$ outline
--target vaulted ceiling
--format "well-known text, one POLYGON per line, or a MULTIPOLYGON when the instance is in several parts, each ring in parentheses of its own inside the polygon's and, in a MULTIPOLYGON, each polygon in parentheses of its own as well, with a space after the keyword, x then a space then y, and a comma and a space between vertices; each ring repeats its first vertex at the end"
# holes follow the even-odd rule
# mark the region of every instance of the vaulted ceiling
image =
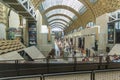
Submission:
POLYGON ((63 26, 67 28, 61 28, 66 32, 68 32, 72 30, 81 26, 85 27, 87 23, 91 21, 94 22, 95 22, 96 17, 97 17, 105 13, 111 12, 116 10, 120 8, 120 0, 31 0, 35 8, 37 9, 41 8, 41 11, 42 15, 46 16, 47 19, 50 26, 54 25, 53 26, 53 27, 57 26, 61 27, 60 26, 63 27, 63 26), (65 25, 63 25, 61 26, 61 23, 65 25))

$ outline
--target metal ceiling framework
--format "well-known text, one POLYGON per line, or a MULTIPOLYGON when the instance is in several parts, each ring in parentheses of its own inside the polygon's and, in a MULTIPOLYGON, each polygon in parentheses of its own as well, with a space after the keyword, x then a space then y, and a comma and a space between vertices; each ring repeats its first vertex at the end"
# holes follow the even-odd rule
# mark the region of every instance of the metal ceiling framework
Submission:
POLYGON ((5 5, 11 8, 19 14, 23 16, 29 21, 36 21, 36 16, 34 7, 30 1, 28 0, 0 0, 0 2, 4 3, 5 5))

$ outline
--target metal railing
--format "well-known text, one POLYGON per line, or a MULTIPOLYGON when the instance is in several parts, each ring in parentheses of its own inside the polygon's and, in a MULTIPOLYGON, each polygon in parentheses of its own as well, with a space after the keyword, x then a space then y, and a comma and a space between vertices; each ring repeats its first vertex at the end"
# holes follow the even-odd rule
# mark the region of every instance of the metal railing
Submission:
MULTIPOLYGON (((32 60, 34 61, 31 61, 27 60, 27 61, 23 59, 15 60, 0 60, 0 63, 17 63, 15 62, 22 63, 75 63, 73 62, 80 63, 104 63, 108 61, 106 59, 107 55, 103 55, 105 56, 91 56, 85 57, 87 56, 75 57, 67 57, 53 58, 37 58, 32 60)), ((120 58, 120 56, 118 55, 109 55, 110 59, 110 62, 119 62, 120 58)))
POLYGON ((0 80, 26 80, 24 79, 31 80, 29 79, 35 80, 33 79, 37 78, 37 80, 43 80, 42 77, 43 79, 42 75, 29 75, 27 76, 22 76, 10 77, 0 78, 0 80))
POLYGON ((22 76, 10 77, 0 78, 0 80, 120 80, 120 69, 107 69, 105 70, 101 70, 87 71, 72 72, 57 73, 49 74, 32 75, 22 76))
POLYGON ((54 59, 47 58, 39 59, 34 59, 34 61, 17 60, 6 60, 0 61, 0 77, 4 77, 19 76, 29 75, 40 74, 46 74, 55 73, 72 72, 81 71, 85 71, 92 70, 90 71, 96 70, 111 69, 116 68, 120 68, 120 65, 117 61, 117 63, 113 61, 109 62, 108 62, 104 59, 99 56, 93 56, 95 57, 90 57, 89 56, 89 60, 83 61, 82 58, 84 59, 86 57, 70 57, 66 59, 71 59, 71 61, 67 60, 69 61, 61 61, 61 59, 63 60, 62 58, 54 59), (90 59, 91 58, 91 61, 90 59))

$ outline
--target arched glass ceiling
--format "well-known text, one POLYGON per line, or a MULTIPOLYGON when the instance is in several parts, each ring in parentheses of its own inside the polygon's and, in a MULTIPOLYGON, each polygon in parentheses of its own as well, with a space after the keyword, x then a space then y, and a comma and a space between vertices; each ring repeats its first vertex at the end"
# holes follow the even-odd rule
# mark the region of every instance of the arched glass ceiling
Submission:
POLYGON ((58 19, 62 19, 68 22, 72 21, 71 20, 63 16, 55 16, 48 19, 48 22, 52 21, 50 20, 58 19))
POLYGON ((45 10, 52 6, 61 5, 65 5, 70 7, 74 9, 75 9, 78 13, 80 9, 84 6, 80 1, 76 0, 68 0, 70 1, 66 0, 46 0, 42 3, 43 7, 44 11, 45 10))
POLYGON ((48 24, 56 23, 54 22, 59 22, 64 24, 68 26, 69 24, 63 21, 59 20, 56 20, 51 22, 48 24))
POLYGON ((64 14, 72 18, 73 18, 75 15, 77 19, 77 16, 72 12, 68 10, 64 9, 55 9, 51 11, 50 11, 47 13, 46 14, 47 18, 48 17, 55 14, 64 14))

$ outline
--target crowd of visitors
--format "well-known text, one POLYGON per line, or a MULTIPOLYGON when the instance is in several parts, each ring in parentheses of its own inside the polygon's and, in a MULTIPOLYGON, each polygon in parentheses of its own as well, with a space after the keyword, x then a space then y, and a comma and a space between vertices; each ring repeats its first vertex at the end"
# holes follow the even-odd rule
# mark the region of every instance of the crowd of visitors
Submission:
POLYGON ((118 56, 115 54, 112 56, 108 55, 104 56, 106 55, 100 56, 94 54, 94 52, 91 56, 91 51, 88 49, 86 49, 80 48, 76 50, 75 46, 70 41, 61 39, 56 39, 55 41, 55 45, 56 45, 58 49, 54 48, 56 49, 52 49, 48 56, 50 58, 57 58, 55 59, 60 58, 66 58, 64 57, 71 58, 72 56, 73 60, 75 58, 81 58, 80 61, 85 62, 91 62, 89 61, 96 62, 101 62, 99 63, 106 62, 108 63, 113 62, 120 62, 120 56, 118 56), (79 56, 77 55, 80 54, 79 56))

